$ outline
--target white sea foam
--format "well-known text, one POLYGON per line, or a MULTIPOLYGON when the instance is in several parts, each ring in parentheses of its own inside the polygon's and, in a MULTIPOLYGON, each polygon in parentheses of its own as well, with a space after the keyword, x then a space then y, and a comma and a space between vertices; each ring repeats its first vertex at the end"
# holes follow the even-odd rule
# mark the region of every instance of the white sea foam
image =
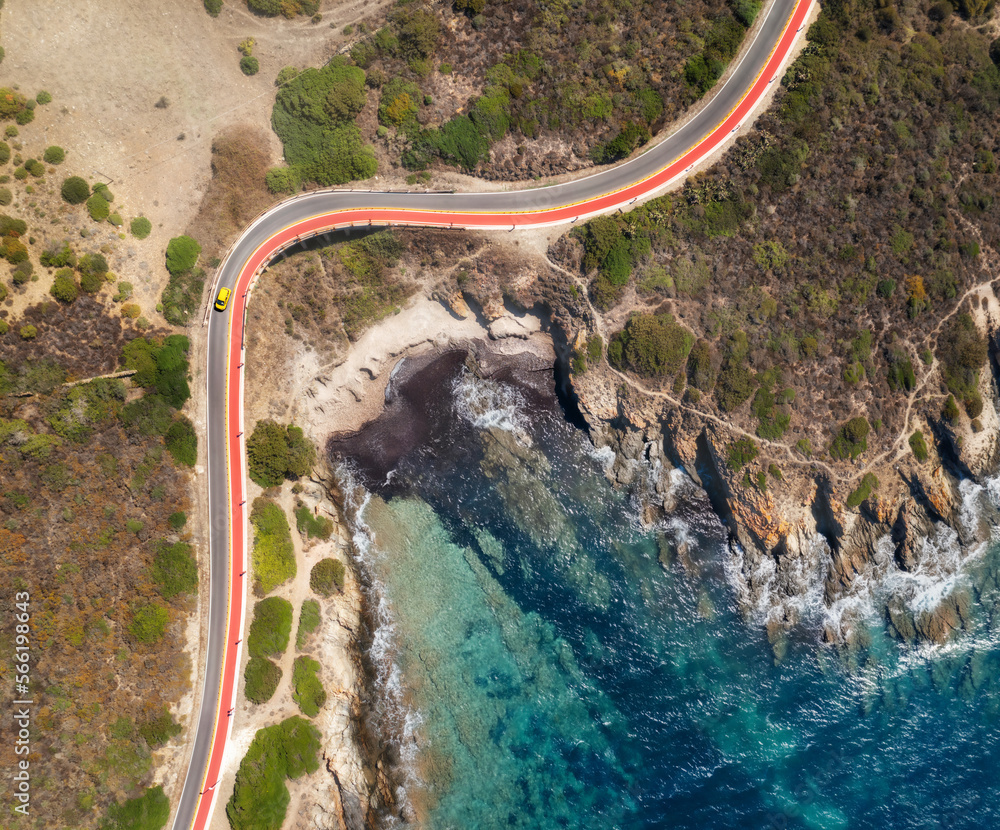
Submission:
POLYGON ((457 414, 477 428, 483 430, 494 428, 514 433, 523 440, 527 440, 528 420, 524 412, 525 400, 521 393, 513 386, 486 379, 476 377, 464 369, 453 383, 454 404, 457 414))
POLYGON ((340 465, 337 474, 344 487, 346 512, 353 529, 352 537, 354 554, 363 575, 367 601, 375 626, 368 655, 376 672, 376 727, 383 741, 396 743, 400 760, 397 772, 402 780, 396 791, 397 803, 404 814, 414 813, 407 795, 420 781, 416 763, 418 749, 417 738, 422 720, 420 713, 412 709, 406 702, 404 678, 397 659, 398 651, 394 613, 387 590, 379 578, 379 563, 382 555, 375 543, 374 534, 364 518, 371 501, 371 494, 357 482, 347 465, 340 465))

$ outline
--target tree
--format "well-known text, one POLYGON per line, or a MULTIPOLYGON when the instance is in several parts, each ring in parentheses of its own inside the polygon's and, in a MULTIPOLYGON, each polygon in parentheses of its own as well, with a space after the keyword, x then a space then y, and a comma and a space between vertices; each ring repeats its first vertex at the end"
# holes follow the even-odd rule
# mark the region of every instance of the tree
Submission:
POLYGON ((201 245, 189 236, 184 235, 170 239, 166 252, 166 266, 171 275, 178 275, 193 268, 201 252, 201 245))
POLYGON ((90 187, 84 179, 78 176, 73 176, 64 180, 61 189, 62 198, 67 202, 71 204, 80 204, 86 201, 90 194, 90 187))

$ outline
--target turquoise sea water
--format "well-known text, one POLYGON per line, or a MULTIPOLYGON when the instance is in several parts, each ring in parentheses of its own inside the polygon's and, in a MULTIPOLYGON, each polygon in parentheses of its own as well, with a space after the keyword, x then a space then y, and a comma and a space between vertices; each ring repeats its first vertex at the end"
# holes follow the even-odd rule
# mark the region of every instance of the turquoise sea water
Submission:
POLYGON ((600 457, 552 404, 538 403, 504 383, 469 379, 459 370, 432 399, 431 429, 397 462, 389 478, 354 493, 361 557, 380 615, 373 656, 383 670, 384 735, 400 742, 407 808, 428 828, 967 828, 1000 826, 1000 706, 997 593, 1000 552, 991 547, 967 563, 963 575, 974 595, 975 625, 947 647, 909 646, 889 638, 879 617, 869 619, 862 646, 849 651, 821 644, 819 627, 805 625, 782 644, 780 661, 761 627, 740 619, 726 573, 726 535, 697 489, 682 484, 679 510, 662 528, 642 530, 628 500, 605 484, 600 457))

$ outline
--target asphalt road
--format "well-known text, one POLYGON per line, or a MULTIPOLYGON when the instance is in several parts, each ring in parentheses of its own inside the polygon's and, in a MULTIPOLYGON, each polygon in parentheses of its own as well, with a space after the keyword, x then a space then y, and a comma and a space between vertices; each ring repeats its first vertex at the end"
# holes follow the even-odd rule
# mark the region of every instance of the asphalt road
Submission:
POLYGON ((244 626, 248 562, 246 484, 243 427, 243 346, 245 309, 254 278, 277 252, 308 236, 347 226, 403 225, 493 229, 566 224, 629 205, 682 177, 699 161, 727 141, 780 76, 780 70, 810 10, 812 0, 774 0, 754 40, 730 78, 697 115, 675 133, 629 161, 587 177, 561 184, 524 190, 468 194, 359 191, 321 191, 290 198, 259 217, 242 233, 220 268, 216 287, 228 286, 234 290, 226 313, 211 312, 208 336, 207 395, 210 544, 210 592, 209 633, 205 678, 191 761, 173 825, 174 830, 209 827, 215 802, 236 696, 244 626))

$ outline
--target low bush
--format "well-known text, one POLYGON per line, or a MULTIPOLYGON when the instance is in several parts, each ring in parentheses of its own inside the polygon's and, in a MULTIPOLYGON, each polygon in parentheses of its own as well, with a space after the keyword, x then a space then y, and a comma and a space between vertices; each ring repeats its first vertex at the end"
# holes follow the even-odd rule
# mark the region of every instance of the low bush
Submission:
POLYGON ((172 545, 162 542, 159 547, 152 566, 151 573, 153 581, 159 585, 160 592, 164 599, 170 599, 182 593, 195 593, 198 585, 198 572, 197 563, 192 554, 192 546, 181 541, 172 545))
POLYGON ((296 524, 299 531, 310 538, 329 539, 333 530, 333 522, 328 517, 315 515, 306 505, 301 504, 295 509, 296 524))
POLYGON ((319 767, 320 732, 303 718, 296 716, 284 721, 280 724, 262 729, 257 732, 236 774, 233 793, 225 808, 232 830, 281 830, 291 796, 283 780, 297 778, 303 774, 315 772, 319 767))
POLYGON ((297 169, 290 167, 276 167, 269 169, 266 175, 266 184, 271 193, 278 195, 283 194, 292 194, 298 192, 301 188, 301 179, 297 169))
POLYGON ((146 790, 143 795, 120 803, 113 803, 108 807, 106 815, 100 826, 100 830, 159 830, 166 826, 170 811, 170 804, 161 784, 146 790))
POLYGON ((730 444, 726 452, 726 458, 729 465, 732 470, 737 473, 741 471, 745 466, 751 463, 757 458, 759 451, 755 442, 751 439, 747 437, 743 437, 730 444))
POLYGON ((252 434, 247 440, 248 473, 253 481, 263 487, 279 486, 286 478, 296 478, 307 475, 315 462, 315 449, 299 427, 292 425, 284 427, 271 420, 259 421, 252 434))
POLYGON ((287 647, 290 636, 293 611, 291 603, 286 599, 279 597, 269 597, 255 603, 253 619, 247 640, 247 647, 252 657, 269 657, 282 654, 287 647))
POLYGON ((879 487, 879 479, 872 473, 865 474, 859 487, 852 492, 848 497, 845 503, 849 509, 857 508, 863 502, 870 497, 871 493, 879 487))
POLYGON ((177 463, 182 466, 193 467, 197 460, 197 434, 192 423, 188 418, 181 416, 171 424, 164 436, 165 446, 177 463))
POLYGON ((948 389, 957 399, 962 400, 970 418, 978 417, 982 410, 982 402, 978 389, 981 370, 988 358, 987 338, 979 332, 970 314, 962 313, 951 318, 944 327, 939 337, 936 352, 937 359, 942 363, 944 379, 948 389))
POLYGON ((254 502, 250 518, 255 534, 252 558, 255 582, 254 591, 265 595, 296 574, 296 563, 289 525, 284 512, 279 505, 259 496, 254 502))
POLYGON ((137 726, 140 735, 151 749, 164 745, 183 731, 181 725, 175 722, 169 711, 165 710, 162 714, 137 726))
POLYGON ((247 663, 244 676, 245 680, 244 694, 247 699, 256 704, 261 704, 271 699, 276 691, 282 676, 282 670, 271 660, 255 656, 251 656, 247 663))
POLYGON ((149 603, 138 606, 134 611, 127 630, 135 640, 142 644, 152 644, 161 639, 166 630, 169 620, 169 613, 167 608, 157 603, 149 603))
POLYGON ((89 214, 94 221, 102 221, 108 218, 110 211, 109 205, 106 199, 100 193, 95 193, 87 199, 86 204, 89 214))
POLYGON ((79 297, 79 288, 74 277, 72 270, 68 268, 61 268, 56 274, 52 285, 50 288, 50 294, 60 302, 67 304, 74 302, 79 297))
POLYGON ((864 417, 855 417, 846 422, 835 437, 830 448, 830 455, 836 460, 845 460, 849 458, 853 461, 860 455, 867 450, 867 438, 870 432, 870 425, 864 417))
POLYGON ((152 228, 152 224, 149 219, 143 216, 140 216, 133 219, 130 224, 130 231, 133 237, 141 240, 147 238, 151 232, 152 228))
POLYGON ((687 329, 677 323, 671 313, 659 314, 636 314, 631 317, 624 329, 613 337, 608 347, 608 358, 616 367, 629 369, 644 377, 664 377, 676 375, 683 365, 694 343, 694 337, 687 329))
POLYGON ((326 694, 318 674, 321 667, 318 662, 307 656, 301 656, 295 659, 293 670, 293 698, 303 713, 311 718, 316 717, 326 700, 326 694))
POLYGON ((86 180, 78 176, 73 176, 65 179, 61 187, 61 194, 63 199, 67 202, 74 205, 83 203, 87 200, 91 193, 90 187, 86 180))
POLYGON ((336 58, 321 69, 308 69, 293 77, 279 89, 272 114, 272 126, 282 141, 286 160, 295 169, 298 176, 327 186, 370 177, 377 171, 377 164, 371 147, 366 145, 352 119, 363 106, 365 99, 365 72, 342 58, 336 58))
POLYGON ((336 591, 342 591, 345 583, 345 569, 343 563, 335 559, 325 558, 314 565, 310 574, 310 587, 316 593, 324 597, 329 597, 336 591))
POLYGON ((909 445, 915 457, 919 462, 923 462, 927 460, 929 455, 924 435, 921 430, 917 430, 909 437, 909 445))
POLYGON ((318 601, 311 599, 307 599, 302 602, 296 637, 296 649, 301 651, 307 640, 310 634, 318 629, 321 622, 320 607, 318 601))
POLYGON ((186 234, 170 239, 166 251, 166 266, 169 273, 176 276, 194 268, 201 252, 201 246, 196 240, 186 234))

